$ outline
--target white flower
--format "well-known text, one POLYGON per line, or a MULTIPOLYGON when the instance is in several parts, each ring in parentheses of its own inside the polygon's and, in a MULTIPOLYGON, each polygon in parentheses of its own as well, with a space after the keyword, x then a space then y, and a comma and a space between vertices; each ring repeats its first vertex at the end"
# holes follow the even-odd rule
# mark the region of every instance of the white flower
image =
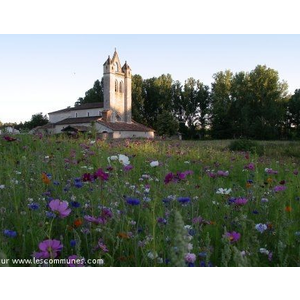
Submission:
POLYGON ((149 258, 153 260, 154 259, 158 257, 158 254, 155 252, 149 251, 147 255, 148 257, 149 258))
POLYGON ((126 156, 122 154, 119 154, 119 158, 118 158, 120 163, 121 163, 125 166, 129 165, 130 163, 129 158, 126 156))
POLYGON ((163 263, 163 258, 159 257, 158 256, 157 261, 160 265, 161 264, 163 263))
POLYGON ((118 156, 112 156, 107 158, 109 164, 111 160, 112 161, 118 160, 118 156))
POLYGON ((107 158, 109 164, 112 161, 120 160, 118 161, 125 166, 129 165, 130 163, 129 158, 126 156, 122 154, 117 155, 119 156, 113 155, 115 156, 111 156, 107 158))
POLYGON ((185 164, 190 164, 190 162, 188 161, 184 161, 185 164))
POLYGON ((227 189, 219 188, 216 193, 219 194, 227 195, 231 193, 232 192, 231 188, 227 189))
POLYGON ((4 189, 5 187, 5 185, 0 185, 0 189, 4 189))
POLYGON ((269 251, 268 250, 264 248, 260 248, 259 251, 260 253, 268 255, 269 253, 269 251))
POLYGON ((188 251, 191 251, 193 248, 193 244, 189 243, 188 242, 187 247, 188 251))
POLYGON ((150 164, 151 167, 155 167, 159 166, 159 162, 157 161, 152 161, 150 164))

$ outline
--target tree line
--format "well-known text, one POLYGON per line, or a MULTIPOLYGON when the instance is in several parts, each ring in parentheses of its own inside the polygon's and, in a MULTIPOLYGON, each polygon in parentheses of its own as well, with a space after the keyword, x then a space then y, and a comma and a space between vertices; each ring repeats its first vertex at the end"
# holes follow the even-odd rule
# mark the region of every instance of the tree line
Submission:
MULTIPOLYGON (((289 139, 300 138, 300 89, 296 90, 292 96, 288 92, 288 86, 286 82, 280 80, 278 72, 264 65, 259 65, 249 72, 242 71, 235 74, 229 70, 214 73, 211 87, 193 78, 188 78, 183 84, 175 79, 169 74, 144 80, 141 75, 133 75, 132 80, 132 109, 133 119, 155 129, 159 135, 173 135, 180 131, 186 139, 199 138, 229 139, 236 138, 267 139, 289 139)), ((85 93, 85 97, 79 98, 75 105, 86 103, 103 101, 103 85, 102 81, 97 80, 92 88, 85 93)))

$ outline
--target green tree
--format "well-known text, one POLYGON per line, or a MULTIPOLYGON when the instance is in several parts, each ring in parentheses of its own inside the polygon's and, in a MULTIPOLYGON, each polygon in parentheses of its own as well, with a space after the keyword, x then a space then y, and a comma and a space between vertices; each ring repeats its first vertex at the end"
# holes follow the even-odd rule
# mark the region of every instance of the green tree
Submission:
POLYGON ((231 87, 233 74, 229 69, 224 72, 219 72, 213 75, 214 81, 212 84, 211 101, 212 99, 211 114, 211 127, 212 137, 217 138, 232 138, 232 128, 230 119, 231 101, 231 87))
POLYGON ((145 107, 144 103, 145 101, 144 97, 143 84, 143 78, 139 75, 133 75, 132 78, 132 116, 135 121, 142 123, 146 123, 145 116, 145 107))
POLYGON ((249 75, 250 85, 249 97, 251 98, 251 122, 250 126, 251 130, 251 137, 259 139, 274 139, 280 137, 285 116, 285 104, 288 99, 288 86, 286 82, 280 81, 278 72, 265 66, 258 65, 249 75))
POLYGON ((300 89, 296 89, 293 95, 292 95, 288 104, 288 108, 289 122, 292 130, 295 131, 297 137, 300 138, 300 89))
POLYGON ((81 97, 76 101, 75 106, 87 103, 103 102, 104 101, 103 88, 103 81, 102 79, 100 83, 99 79, 94 82, 93 88, 89 89, 85 94, 85 97, 83 98, 81 97))
POLYGON ((178 131, 179 125, 178 121, 170 111, 164 110, 163 112, 158 115, 157 120, 156 128, 157 132, 158 135, 162 136, 164 135, 171 136, 175 135, 178 131))

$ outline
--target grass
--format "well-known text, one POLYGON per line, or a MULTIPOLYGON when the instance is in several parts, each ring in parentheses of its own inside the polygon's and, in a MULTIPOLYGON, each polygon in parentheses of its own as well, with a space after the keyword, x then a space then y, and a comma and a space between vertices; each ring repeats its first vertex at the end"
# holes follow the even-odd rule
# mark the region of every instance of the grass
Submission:
POLYGON ((0 140, 1 167, 0 178, 0 257, 6 257, 10 266, 30 265, 37 266, 49 263, 48 259, 62 259, 49 264, 55 266, 66 266, 70 256, 85 260, 85 265, 98 266, 258 266, 298 266, 300 259, 299 247, 300 237, 300 227, 299 176, 297 172, 299 142, 259 142, 264 150, 262 156, 244 152, 234 152, 227 150, 231 141, 146 141, 142 140, 94 141, 84 139, 50 138, 21 135, 14 141, 0 140), (44 252, 41 261, 32 261, 41 251, 39 244, 46 240, 58 240, 63 247, 59 250, 49 249, 47 259, 44 252), (55 199, 68 202, 71 213, 62 219, 57 211, 54 218, 49 204, 55 199), (109 162, 106 158, 123 153, 129 158, 132 169, 126 167, 117 160, 109 162), (84 181, 84 173, 92 176, 100 168, 109 174, 108 180, 103 180, 99 177, 91 181, 84 181), (104 218, 104 224, 89 221, 87 216, 104 218), (267 228, 261 233, 255 228, 257 224, 264 224, 267 228), (229 194, 217 194, 220 188, 232 189, 229 194), (246 203, 240 206, 234 202, 239 198, 246 198, 246 203), (235 241, 229 235, 235 231, 241 237, 235 241), (134 206, 128 203, 131 198, 140 203, 134 206), (159 166, 151 167, 150 162, 158 160, 159 166), (171 179, 169 183, 164 182, 168 173, 171 179), (12 259, 32 259, 21 262, 12 259), (284 190, 276 192, 278 186, 284 190))

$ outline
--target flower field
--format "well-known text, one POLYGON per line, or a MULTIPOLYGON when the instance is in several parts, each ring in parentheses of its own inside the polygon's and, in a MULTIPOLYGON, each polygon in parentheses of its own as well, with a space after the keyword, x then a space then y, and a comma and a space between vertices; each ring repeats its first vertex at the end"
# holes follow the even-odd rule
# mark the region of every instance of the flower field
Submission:
POLYGON ((213 143, 174 141, 151 141, 137 140, 105 141, 85 139, 49 138, 38 136, 21 135, 16 137, 5 136, 0 139, 1 168, 0 179, 0 262, 6 266, 98 266, 107 267, 111 266, 206 267, 239 266, 300 266, 300 189, 299 158, 272 154, 260 156, 246 152, 231 152, 224 147, 213 143))

